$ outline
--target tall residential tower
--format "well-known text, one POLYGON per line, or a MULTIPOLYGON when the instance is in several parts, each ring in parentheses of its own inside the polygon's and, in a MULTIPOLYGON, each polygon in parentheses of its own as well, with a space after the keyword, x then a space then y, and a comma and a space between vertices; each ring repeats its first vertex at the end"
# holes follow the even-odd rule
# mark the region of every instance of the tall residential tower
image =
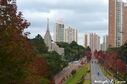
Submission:
POLYGON ((92 51, 99 50, 100 50, 100 37, 95 33, 88 33, 90 34, 85 34, 84 41, 84 45, 85 47, 89 46, 90 47, 92 51))
POLYGON ((127 43, 127 3, 124 3, 123 8, 123 18, 124 16, 123 21, 123 32, 122 30, 123 38, 123 45, 126 41, 127 43))
POLYGON ((70 27, 69 27, 65 29, 65 33, 64 36, 65 34, 64 40, 65 42, 70 43, 73 41, 77 42, 78 41, 77 38, 78 40, 77 36, 78 38, 77 33, 77 29, 74 29, 70 27))
POLYGON ((54 40, 57 42, 64 42, 64 25, 62 21, 57 21, 56 24, 54 34, 54 40))
POLYGON ((84 36, 84 47, 88 47, 88 35, 86 33, 84 36))
POLYGON ((126 21, 127 23, 127 17, 126 19, 127 15, 127 8, 125 3, 121 0, 109 0, 109 29, 108 34, 109 32, 109 38, 108 40, 109 44, 108 42, 109 47, 118 47, 124 44, 126 39, 127 39, 126 35, 127 29, 126 30, 127 25, 126 21))

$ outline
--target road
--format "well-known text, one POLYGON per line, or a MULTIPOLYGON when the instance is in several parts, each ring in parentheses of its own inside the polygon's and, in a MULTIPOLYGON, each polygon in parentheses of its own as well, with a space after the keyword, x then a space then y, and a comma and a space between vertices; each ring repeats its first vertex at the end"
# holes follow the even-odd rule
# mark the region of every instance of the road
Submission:
POLYGON ((109 79, 105 77, 101 70, 99 65, 98 64, 96 59, 92 58, 91 63, 91 84, 114 84, 112 83, 113 81, 114 80, 109 80, 109 79))

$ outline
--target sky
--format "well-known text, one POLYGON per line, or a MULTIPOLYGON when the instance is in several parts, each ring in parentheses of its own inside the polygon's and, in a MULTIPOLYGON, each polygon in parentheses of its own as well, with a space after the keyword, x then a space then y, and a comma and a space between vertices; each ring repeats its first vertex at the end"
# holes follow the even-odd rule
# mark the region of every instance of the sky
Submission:
POLYGON ((53 31, 55 27, 55 22, 60 19, 62 19, 66 29, 69 26, 73 27, 71 28, 76 28, 78 31, 78 43, 81 45, 83 45, 83 41, 84 35, 85 33, 89 33, 93 32, 98 34, 101 38, 105 35, 108 34, 108 0, 17 0, 18 11, 20 11, 23 13, 23 17, 28 20, 31 24, 28 29, 24 30, 31 33, 29 37, 32 38, 34 38, 37 34, 41 34, 43 38, 44 36, 46 31, 47 17, 49 18, 50 22, 50 29, 52 37, 53 35, 53 31))

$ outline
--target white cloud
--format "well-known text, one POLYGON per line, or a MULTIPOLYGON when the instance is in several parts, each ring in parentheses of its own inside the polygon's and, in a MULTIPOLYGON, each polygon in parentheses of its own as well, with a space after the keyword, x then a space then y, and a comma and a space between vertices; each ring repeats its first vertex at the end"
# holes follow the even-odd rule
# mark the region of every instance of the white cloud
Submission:
POLYGON ((100 35, 103 36, 101 35, 107 34, 108 15, 107 13, 108 11, 108 0, 72 0, 18 0, 17 2, 18 6, 18 10, 22 11, 24 16, 27 20, 31 22, 31 26, 26 30, 31 32, 30 38, 31 37, 33 37, 39 33, 40 34, 43 36, 44 36, 46 29, 46 18, 49 17, 50 19, 50 28, 52 35, 53 33, 53 29, 55 26, 55 22, 58 18, 62 18, 64 23, 65 23, 65 26, 69 25, 73 26, 78 29, 79 33, 79 43, 82 44, 83 44, 83 34, 86 32, 96 32, 100 35))
POLYGON ((127 0, 124 0, 122 1, 127 2, 127 0))

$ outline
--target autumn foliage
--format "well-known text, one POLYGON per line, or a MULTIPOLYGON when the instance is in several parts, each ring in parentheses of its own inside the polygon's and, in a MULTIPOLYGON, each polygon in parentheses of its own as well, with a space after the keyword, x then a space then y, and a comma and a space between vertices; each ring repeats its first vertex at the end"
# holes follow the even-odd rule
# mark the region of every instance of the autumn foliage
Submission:
POLYGON ((97 58, 99 62, 105 66, 105 68, 113 72, 113 73, 126 74, 126 65, 123 61, 123 60, 119 58, 118 53, 118 52, 114 50, 115 51, 110 52, 106 52, 108 53, 101 51, 95 52, 95 54, 94 54, 96 58, 97 58))
POLYGON ((92 53, 90 48, 88 46, 85 51, 84 56, 86 56, 88 63, 90 61, 92 57, 92 53))
POLYGON ((91 55, 91 51, 85 51, 85 55, 87 59, 88 63, 90 61, 92 56, 91 55))
POLYGON ((3 84, 44 84, 41 82, 45 81, 50 83, 50 79, 52 78, 48 75, 48 65, 44 58, 41 57, 34 52, 32 47, 28 40, 27 35, 28 34, 24 33, 24 29, 25 29, 31 24, 28 22, 22 17, 22 13, 21 12, 17 13, 17 7, 15 3, 15 0, 0 0, 0 83, 3 84))

